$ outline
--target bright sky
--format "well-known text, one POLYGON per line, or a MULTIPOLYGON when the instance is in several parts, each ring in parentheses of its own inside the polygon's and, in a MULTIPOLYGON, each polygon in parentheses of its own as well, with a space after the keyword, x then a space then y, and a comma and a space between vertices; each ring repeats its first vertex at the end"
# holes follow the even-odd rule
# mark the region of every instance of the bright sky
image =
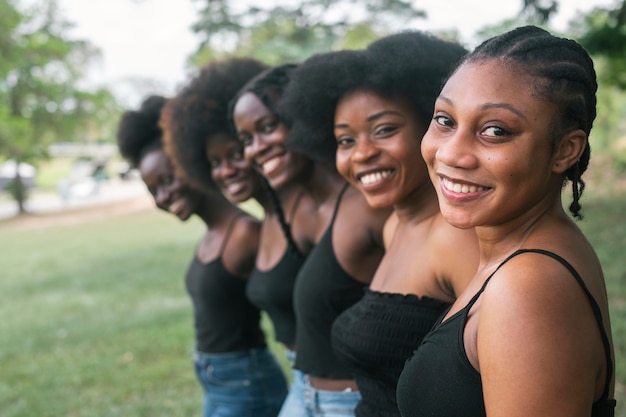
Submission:
MULTIPOLYGON (((200 0, 58 0, 64 16, 76 25, 71 35, 76 38, 86 39, 102 50, 102 61, 94 65, 89 78, 95 84, 113 87, 122 100, 128 104, 137 102, 136 93, 124 88, 130 79, 152 80, 145 88, 160 86, 162 94, 173 93, 178 85, 185 81, 185 60, 197 48, 199 41, 190 29, 195 20, 200 0)), ((419 29, 432 30, 457 28, 463 41, 471 43, 472 35, 480 28, 488 24, 495 24, 514 16, 520 9, 523 0, 486 0, 478 1, 456 0, 416 0, 418 7, 427 11, 428 19, 418 21, 419 29)), ((557 29, 564 29, 568 20, 581 10, 585 11, 597 5, 610 3, 611 0, 560 0, 560 11, 552 25, 557 29)), ((242 4, 250 0, 235 0, 242 4)), ((298 0, 283 0, 282 3, 290 2, 298 0)))

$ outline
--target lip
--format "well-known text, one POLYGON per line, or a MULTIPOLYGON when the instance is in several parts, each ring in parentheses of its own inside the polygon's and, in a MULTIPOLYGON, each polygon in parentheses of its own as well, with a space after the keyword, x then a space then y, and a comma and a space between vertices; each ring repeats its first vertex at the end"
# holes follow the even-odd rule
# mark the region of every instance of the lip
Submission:
POLYGON ((466 202, 475 200, 490 192, 493 188, 458 179, 453 179, 443 175, 439 174, 439 186, 442 193, 447 200, 453 202, 466 202))
POLYGON ((377 167, 361 171, 354 176, 357 184, 362 189, 367 192, 375 191, 385 187, 396 174, 396 169, 377 167))
POLYGON ((237 180, 239 181, 232 181, 223 184, 224 188, 228 194, 234 196, 239 194, 245 189, 246 185, 246 181, 242 180, 237 180))

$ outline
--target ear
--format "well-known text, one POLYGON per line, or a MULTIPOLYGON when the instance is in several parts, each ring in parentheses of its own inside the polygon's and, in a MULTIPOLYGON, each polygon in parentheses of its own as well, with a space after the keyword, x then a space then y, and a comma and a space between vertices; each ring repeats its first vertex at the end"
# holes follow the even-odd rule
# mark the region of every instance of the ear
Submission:
POLYGON ((566 134, 559 140, 553 159, 553 167, 552 171, 557 174, 562 174, 566 171, 579 160, 587 144, 588 139, 586 133, 580 129, 576 129, 566 134))

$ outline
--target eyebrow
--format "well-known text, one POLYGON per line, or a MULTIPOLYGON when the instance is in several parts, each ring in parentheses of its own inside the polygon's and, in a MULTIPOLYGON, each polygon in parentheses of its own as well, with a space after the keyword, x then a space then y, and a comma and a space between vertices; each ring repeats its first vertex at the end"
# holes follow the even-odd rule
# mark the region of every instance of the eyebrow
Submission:
MULTIPOLYGON (((389 114, 394 115, 405 118, 407 117, 402 113, 394 110, 385 110, 378 113, 371 115, 366 118, 366 121, 369 122, 376 120, 384 116, 389 114)), ((338 128, 347 128, 350 126, 347 124, 337 124, 333 127, 338 128)))
MULTIPOLYGON (((481 110, 486 110, 494 108, 498 108, 505 109, 513 113, 526 120, 527 120, 526 116, 523 113, 513 106, 507 103, 494 102, 492 103, 486 103, 481 106, 481 110)), ((453 101, 445 96, 440 95, 437 100, 441 100, 453 106, 453 101)))

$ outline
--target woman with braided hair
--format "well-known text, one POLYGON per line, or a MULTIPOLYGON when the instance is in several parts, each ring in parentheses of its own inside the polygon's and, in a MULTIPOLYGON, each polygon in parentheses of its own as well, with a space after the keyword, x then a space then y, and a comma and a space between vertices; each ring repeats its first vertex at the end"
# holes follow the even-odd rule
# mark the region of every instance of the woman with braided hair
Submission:
POLYGON ((588 138, 596 113, 596 76, 591 58, 579 44, 530 25, 488 39, 467 56, 446 83, 436 101, 433 117, 421 147, 445 220, 460 228, 475 228, 479 243, 479 269, 467 288, 440 319, 405 366, 398 384, 398 404, 403 416, 479 417, 556 416, 604 417, 614 415, 614 364, 607 296, 602 269, 593 248, 562 206, 561 190, 569 180, 573 189, 572 216, 581 218, 580 197, 585 184, 581 178, 589 161, 590 149, 588 138))
POLYGON ((290 298, 295 310, 295 362, 293 383, 280 417, 351 415, 360 396, 351 374, 333 355, 330 340, 330 328, 336 316, 360 298, 383 254, 382 227, 390 212, 370 208, 361 194, 347 183, 337 172, 332 161, 318 159, 316 152, 302 153, 293 151, 287 145, 297 132, 279 109, 284 89, 288 86, 294 65, 283 65, 271 69, 252 80, 239 93, 232 104, 232 117, 238 136, 244 147, 246 159, 265 177, 278 193, 286 187, 298 187, 304 191, 302 199, 305 203, 304 220, 299 226, 297 218, 292 225, 294 237, 300 234, 313 246, 296 276, 291 277, 290 298), (319 372, 310 372, 315 366, 319 372))

